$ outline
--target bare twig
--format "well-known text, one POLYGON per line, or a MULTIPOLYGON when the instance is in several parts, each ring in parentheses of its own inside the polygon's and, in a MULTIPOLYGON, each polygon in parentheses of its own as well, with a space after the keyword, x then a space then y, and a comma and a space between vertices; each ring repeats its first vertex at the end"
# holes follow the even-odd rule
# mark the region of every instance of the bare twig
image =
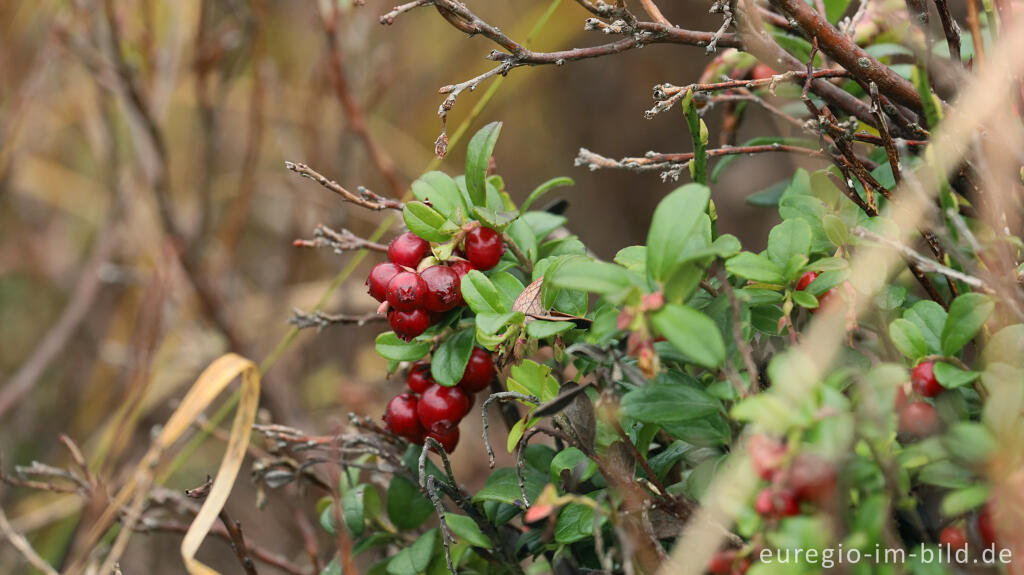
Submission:
POLYGON ((293 246, 314 248, 329 247, 339 254, 349 251, 364 249, 380 252, 386 252, 388 248, 386 245, 371 241, 358 236, 345 228, 339 232, 321 224, 314 229, 314 239, 310 240, 298 239, 293 242, 293 246))
POLYGON ((370 210, 378 211, 387 209, 400 210, 405 206, 401 201, 385 198, 374 193, 367 189, 360 187, 358 196, 349 191, 333 180, 327 178, 305 164, 285 161, 286 168, 302 176, 310 179, 342 197, 344 200, 370 210))
POLYGON ((964 283, 974 288, 990 293, 997 293, 994 289, 989 286, 982 280, 974 276, 955 270, 922 255, 906 245, 877 234, 858 225, 850 231, 855 235, 884 244, 897 251, 900 255, 909 260, 915 262, 921 271, 931 273, 937 273, 964 283))
POLYGON ((315 327, 318 332, 331 325, 354 325, 361 326, 371 323, 385 321, 387 317, 378 313, 362 314, 329 314, 319 311, 308 314, 294 308, 288 322, 300 329, 315 327))
POLYGON ((0 508, 0 530, 3 534, 5 539, 22 555, 28 563, 46 575, 59 575, 57 571, 43 559, 35 550, 23 535, 14 530, 2 508, 0 508))

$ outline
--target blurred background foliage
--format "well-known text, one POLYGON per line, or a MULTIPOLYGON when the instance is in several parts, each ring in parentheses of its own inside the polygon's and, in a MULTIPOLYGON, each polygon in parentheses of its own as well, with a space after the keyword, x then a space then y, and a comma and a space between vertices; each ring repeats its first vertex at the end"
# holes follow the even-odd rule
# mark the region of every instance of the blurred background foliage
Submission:
MULTIPOLYGON (((286 160, 304 162, 352 190, 362 185, 386 196, 392 192, 336 98, 322 12, 329 2, 270 0, 117 0, 108 4, 119 29, 123 61, 150 111, 167 151, 167 197, 185 241, 164 235, 155 193, 161 165, 117 75, 104 3, 94 0, 0 1, 0 443, 5 471, 35 460, 58 464, 68 459, 57 437, 64 432, 81 445, 94 471, 117 482, 146 449, 153 426, 160 424, 204 365, 233 346, 259 362, 282 340, 292 308, 310 310, 351 256, 291 246, 321 223, 368 236, 383 216, 351 206, 283 168, 286 160), (175 245, 195 264, 214 298, 199 298, 174 254, 175 245)), ((495 119, 505 123, 495 162, 517 201, 541 181, 564 174, 576 179, 575 187, 561 189, 575 233, 602 258, 643 240, 653 207, 675 184, 646 173, 592 172, 572 166, 580 146, 614 157, 690 150, 690 139, 679 112, 644 120, 654 84, 695 82, 709 59, 702 49, 652 46, 610 58, 513 71, 472 128, 495 119)), ((377 20, 394 0, 355 6, 340 0, 336 39, 347 81, 375 144, 391 158, 404 187, 430 163, 439 129, 437 89, 487 71, 488 40, 466 38, 433 14, 413 12, 384 27, 377 20)), ((323 434, 341 428, 349 411, 377 417, 401 381, 385 379, 385 361, 372 352, 373 326, 301 332, 266 378, 263 403, 273 420, 323 434)), ((745 197, 789 175, 801 158, 765 155, 739 160, 714 188, 722 232, 735 233, 750 249, 762 246, 775 211, 746 205, 745 197)), ((77 497, 3 488, 0 504, 46 558, 59 565, 92 510, 77 497)), ((227 507, 249 536, 286 555, 300 550, 311 500, 303 511, 277 493, 263 499, 241 480, 227 507)), ((531 46, 539 51, 603 43, 600 33, 583 31, 584 10, 563 0, 531 46)), ((138 536, 121 565, 125 573, 180 573, 176 534, 138 536)), ((550 4, 547 0, 487 0, 472 7, 515 39, 523 39, 550 4)), ((330 298, 326 311, 367 314, 375 308, 361 281, 378 257, 372 254, 330 298)), ((194 487, 215 468, 223 447, 210 440, 184 461, 167 483, 172 488, 194 487)), ((666 17, 694 29, 715 29, 720 22, 702 1, 663 2, 666 17)), ((462 478, 485 477, 485 465, 477 449, 463 449, 455 457, 462 478)), ((490 83, 463 94, 449 117, 450 132, 464 120, 490 83)), ((737 138, 741 142, 766 131, 786 133, 752 109, 737 138)), ((212 564, 237 569, 227 545, 209 544, 203 550, 212 564)), ((23 573, 13 549, 0 545, 0 572, 23 573)), ((464 141, 439 166, 461 171, 464 141)), ((706 117, 712 134, 721 123, 714 111, 706 117)), ((478 436, 479 421, 463 433, 478 436)))

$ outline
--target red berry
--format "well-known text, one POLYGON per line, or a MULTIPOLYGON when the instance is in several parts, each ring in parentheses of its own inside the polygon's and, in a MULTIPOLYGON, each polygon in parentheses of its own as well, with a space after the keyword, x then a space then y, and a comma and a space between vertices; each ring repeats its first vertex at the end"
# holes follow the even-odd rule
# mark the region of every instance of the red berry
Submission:
POLYGON ((948 546, 952 549, 961 549, 967 547, 968 541, 966 533, 962 527, 954 525, 946 526, 941 532, 939 539, 940 545, 944 546, 948 546))
POLYGON ((457 306, 461 297, 460 286, 460 277, 454 270, 446 266, 430 266, 422 271, 420 275, 427 288, 424 304, 429 311, 438 312, 446 312, 457 306))
POLYGON ((423 393, 418 404, 417 412, 420 423, 426 430, 431 431, 441 428, 455 426, 467 414, 469 407, 469 402, 465 393, 457 387, 447 387, 434 384, 423 393))
POLYGON ((897 389, 895 394, 894 401, 894 410, 898 412, 902 411, 905 406, 906 406, 908 398, 903 383, 897 389))
POLYGON ((393 263, 389 262, 384 262, 376 265, 371 271, 367 279, 366 284, 370 295, 379 302, 385 301, 387 296, 387 288, 390 281, 397 275, 402 272, 401 268, 393 263))
POLYGON ((907 435, 913 438, 921 438, 930 435, 936 431, 939 426, 939 422, 937 414, 933 406, 924 402, 916 401, 908 404, 899 415, 898 426, 899 432, 907 435))
POLYGON ((835 465, 813 454, 803 453, 794 459, 789 469, 789 474, 787 478, 787 485, 791 488, 798 499, 815 503, 823 503, 833 498, 837 483, 837 475, 835 465))
POLYGON ((439 426, 425 435, 434 439, 440 443, 446 453, 449 454, 453 452, 459 441, 460 437, 459 428, 455 425, 449 426, 439 426))
POLYGON ((911 372, 911 381, 914 391, 918 394, 924 397, 934 397, 940 394, 944 389, 937 380, 934 374, 934 362, 930 361, 925 361, 915 366, 911 372))
POLYGON ((429 243, 411 232, 406 232, 394 238, 388 247, 388 256, 391 262, 401 266, 412 268, 416 268, 422 259, 431 253, 429 243))
POLYGON ((799 279, 796 285, 796 289, 801 291, 806 289, 819 275, 819 273, 814 271, 808 271, 803 274, 799 279))
POLYGON ((415 443, 421 443, 424 435, 424 431, 417 416, 418 401, 412 394, 404 393, 396 396, 388 403, 384 417, 388 430, 415 443))
POLYGON ((465 239, 465 248, 466 256, 474 268, 482 271, 491 269, 500 261, 504 248, 501 237, 495 230, 481 226, 473 229, 468 232, 465 239))
POLYGON ((736 560, 737 555, 737 551, 730 549, 715 553, 707 565, 707 571, 716 575, 727 575, 731 573, 732 567, 736 560))
POLYGON ((428 313, 421 309, 416 309, 411 311, 404 311, 392 310, 388 316, 390 326, 397 336, 404 341, 410 341, 425 331, 430 325, 430 317, 428 313))
POLYGON ((466 275, 470 271, 474 269, 473 265, 469 261, 463 260, 452 260, 448 265, 457 274, 460 279, 466 275))
POLYGON ((837 288, 832 288, 817 297, 819 304, 817 308, 810 309, 809 311, 813 314, 829 306, 832 301, 840 297, 837 288))
POLYGON ((763 80, 769 78, 774 75, 773 69, 766 65, 762 63, 758 63, 751 71, 751 78, 755 80, 763 80))
POLYGON ((986 548, 990 548, 994 546, 998 546, 998 534, 993 521, 993 501, 989 500, 983 507, 977 518, 977 524, 978 532, 986 548))
POLYGON ((772 497, 772 488, 764 488, 757 494, 754 507, 756 512, 760 515, 767 517, 773 515, 775 507, 772 497))
POLYGON ((406 379, 408 387, 414 392, 421 394, 431 385, 435 383, 431 374, 431 368, 429 362, 422 360, 413 364, 410 368, 406 379))
POLYGON ((467 394, 473 394, 481 391, 489 386, 495 374, 495 368, 490 353, 480 348, 475 347, 472 352, 463 375, 458 384, 467 394))
POLYGON ((750 557, 743 557, 734 565, 730 575, 744 575, 748 571, 752 564, 752 561, 750 557))
POLYGON ((776 440, 762 434, 756 434, 751 439, 748 445, 748 451, 753 466, 758 476, 765 480, 770 480, 781 466, 786 454, 786 446, 776 440))
POLYGON ((402 272, 393 277, 387 287, 387 300, 392 308, 399 311, 409 311, 422 307, 427 293, 427 285, 420 275, 414 272, 402 272))

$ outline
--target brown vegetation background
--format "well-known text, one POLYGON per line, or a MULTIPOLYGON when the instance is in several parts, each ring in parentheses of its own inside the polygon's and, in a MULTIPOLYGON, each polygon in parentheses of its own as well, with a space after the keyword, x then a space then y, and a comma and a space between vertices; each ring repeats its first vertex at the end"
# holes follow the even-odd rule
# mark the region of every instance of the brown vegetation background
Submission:
MULTIPOLYGON (((326 35, 319 11, 330 2, 269 0, 113 1, 124 57, 167 147, 168 200, 186 239, 184 248, 214 294, 212 311, 197 294, 174 254, 175 242, 162 232, 154 188, 159 165, 109 57, 110 36, 101 1, 15 1, 0 2, 0 442, 4 471, 33 462, 67 463, 58 435, 64 432, 81 445, 94 471, 116 485, 148 445, 151 434, 203 367, 233 346, 259 362, 286 335, 291 308, 309 310, 352 256, 292 247, 294 238, 309 237, 318 222, 368 235, 382 216, 343 203, 330 193, 284 169, 285 160, 305 162, 352 190, 361 184, 388 196, 390 189, 342 109, 330 79, 326 35), (225 321, 237 341, 225 338, 225 321)), ((590 171, 572 166, 580 146, 613 157, 690 150, 689 135, 678 111, 645 120, 653 84, 694 82, 708 60, 702 49, 653 46, 611 58, 512 71, 472 129, 497 119, 505 123, 496 154, 497 167, 516 199, 551 177, 569 175, 577 185, 557 192, 569 202, 570 228, 601 257, 643 240, 654 205, 674 185, 653 174, 590 171)), ((468 39, 426 10, 406 15, 389 27, 376 20, 392 3, 371 0, 359 8, 339 0, 338 45, 347 79, 374 142, 392 158, 404 186, 432 160, 441 86, 470 78, 489 68, 487 40, 468 39)), ((372 340, 382 325, 302 331, 265 380, 264 418, 323 434, 344 425, 348 411, 376 416, 401 381, 385 379, 385 362, 373 353, 372 340)), ((80 523, 91 511, 78 497, 1 487, 0 502, 17 530, 26 533, 45 558, 58 563, 80 534, 80 523)), ((735 233, 750 247, 760 247, 775 214, 745 205, 742 199, 791 173, 793 158, 774 155, 740 160, 714 189, 722 230, 735 233)), ((249 536, 287 557, 302 557, 302 529, 316 502, 270 494, 260 510, 254 488, 242 479, 227 506, 249 536)), ((122 564, 123 573, 177 573, 182 571, 175 534, 151 534, 135 538, 122 564)), ((584 10, 564 0, 532 47, 548 51, 603 42, 600 32, 583 32, 584 10)), ((472 7, 515 39, 524 37, 546 8, 549 0, 487 0, 472 7)), ((361 280, 377 257, 372 254, 330 300, 325 310, 358 313, 373 311, 361 280)), ((216 468, 223 445, 211 440, 183 464, 167 485, 192 488, 216 468)), ((696 29, 716 29, 720 21, 703 2, 662 2, 666 17, 696 29)), ((456 462, 465 478, 486 473, 478 424, 465 427, 456 462)), ((462 95, 449 117, 450 131, 462 122, 490 84, 462 95)), ((238 566, 223 542, 206 544, 203 559, 234 573, 238 566)), ((12 548, 0 544, 0 573, 26 572, 12 548)), ((451 150, 439 169, 461 174, 465 140, 451 150)), ((771 130, 754 111, 737 141, 771 130)), ((715 113, 708 115, 712 135, 718 132, 715 113)))

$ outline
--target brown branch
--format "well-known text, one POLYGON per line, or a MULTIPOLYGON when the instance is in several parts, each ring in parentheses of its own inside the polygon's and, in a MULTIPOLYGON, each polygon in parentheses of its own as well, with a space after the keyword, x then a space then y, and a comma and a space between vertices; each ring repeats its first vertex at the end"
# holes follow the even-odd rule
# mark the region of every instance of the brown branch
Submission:
POLYGON ((354 194, 343 187, 334 180, 330 180, 305 164, 285 161, 286 168, 302 176, 310 179, 342 197, 344 200, 370 210, 378 211, 387 209, 402 210, 405 206, 401 201, 385 198, 365 188, 359 187, 359 195, 354 194))
POLYGON ((915 110, 920 110, 922 106, 920 96, 912 84, 890 68, 880 63, 863 49, 834 27, 811 6, 801 0, 771 0, 772 4, 795 20, 808 37, 817 39, 821 50, 863 83, 875 82, 881 92, 897 102, 915 110))
MULTIPOLYGON (((226 510, 222 509, 218 516, 227 533, 230 544, 244 570, 247 575, 258 575, 256 568, 248 553, 248 548, 241 531, 241 527, 239 522, 231 520, 226 510)), ((208 474, 205 482, 197 488, 185 490, 185 495, 191 498, 201 500, 206 498, 213 484, 213 479, 208 474)))
POLYGON ((639 0, 644 9, 651 18, 654 21, 667 26, 672 26, 671 22, 664 16, 653 0, 639 0))
POLYGON ((894 181, 896 186, 899 187, 902 181, 900 158, 898 150, 890 135, 883 111, 878 92, 877 84, 873 82, 869 84, 869 91, 872 101, 872 111, 876 118, 881 139, 886 151, 894 181))
POLYGON ((41 557, 35 550, 27 539, 22 534, 17 532, 10 523, 5 513, 0 508, 0 531, 4 536, 3 538, 9 541, 27 562, 45 575, 58 575, 58 572, 41 557))
POLYGON ((935 3, 947 42, 951 60, 955 61, 958 66, 962 66, 962 60, 960 47, 961 41, 961 32, 958 24, 950 13, 948 2, 947 0, 935 0, 935 3))
POLYGON ((331 325, 353 325, 362 326, 367 324, 386 320, 386 316, 376 313, 358 315, 346 314, 328 314, 320 311, 316 311, 311 314, 307 314, 294 308, 292 317, 288 320, 290 324, 294 325, 299 329, 314 327, 319 331, 331 325))
MULTIPOLYGON (((604 169, 624 169, 637 172, 656 171, 674 171, 686 166, 694 157, 694 152, 680 153, 655 153, 651 152, 642 157, 626 157, 619 160, 615 160, 595 153, 585 148, 581 148, 575 161, 575 166, 585 166, 591 170, 604 169)), ((776 144, 716 148, 706 151, 706 158, 713 158, 731 155, 741 155, 776 152, 783 152, 803 154, 813 157, 828 158, 822 151, 794 145, 776 144)))
POLYGON ((339 232, 321 224, 314 229, 314 240, 294 239, 293 245, 297 247, 308 247, 312 248, 329 247, 339 254, 348 251, 364 249, 380 252, 387 252, 388 246, 359 237, 347 229, 343 229, 339 232))

